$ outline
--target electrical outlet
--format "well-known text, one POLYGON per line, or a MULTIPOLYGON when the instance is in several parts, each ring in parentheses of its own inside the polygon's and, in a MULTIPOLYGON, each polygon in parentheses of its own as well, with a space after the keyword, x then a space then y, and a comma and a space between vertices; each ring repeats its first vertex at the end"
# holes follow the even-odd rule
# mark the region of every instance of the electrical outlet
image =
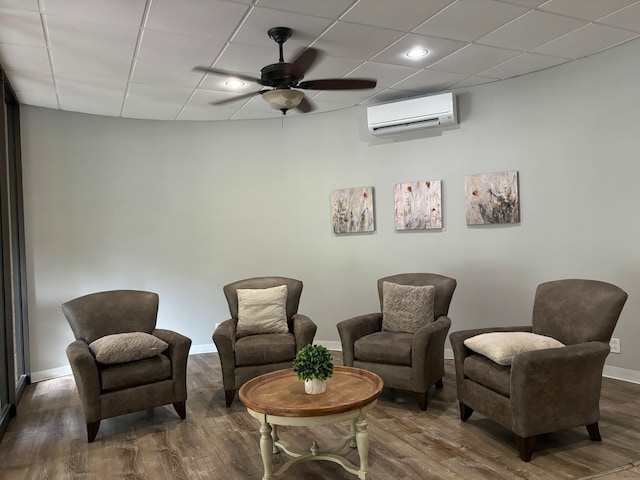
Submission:
POLYGON ((621 352, 621 346, 620 339, 616 338, 611 338, 610 343, 610 352, 620 354, 621 352))

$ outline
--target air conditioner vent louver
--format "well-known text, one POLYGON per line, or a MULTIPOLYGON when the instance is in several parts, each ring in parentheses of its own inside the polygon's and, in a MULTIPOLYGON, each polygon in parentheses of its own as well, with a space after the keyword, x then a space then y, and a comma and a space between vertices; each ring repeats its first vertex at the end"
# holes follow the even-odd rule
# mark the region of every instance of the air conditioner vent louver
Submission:
POLYGON ((455 97, 452 92, 444 93, 368 107, 367 111, 368 127, 370 132, 374 135, 385 135, 423 128, 431 128, 457 124, 457 117, 455 97))

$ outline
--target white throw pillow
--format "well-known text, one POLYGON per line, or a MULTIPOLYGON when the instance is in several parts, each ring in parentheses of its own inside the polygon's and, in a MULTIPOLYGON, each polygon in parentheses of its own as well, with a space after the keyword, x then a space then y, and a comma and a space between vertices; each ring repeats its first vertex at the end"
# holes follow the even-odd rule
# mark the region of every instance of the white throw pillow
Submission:
POLYGON ((285 333, 289 332, 286 313, 286 306, 288 290, 286 285, 262 289, 237 289, 238 301, 238 320, 236 330, 236 335, 240 337, 249 335, 275 333, 285 333))
POLYGON ((565 347, 563 343, 551 337, 536 334, 527 332, 492 332, 474 336, 464 340, 465 346, 474 351, 482 355, 503 366, 511 365, 513 358, 517 355, 524 352, 543 349, 565 347))
POLYGON ((89 344, 89 348, 92 353, 98 362, 104 364, 111 364, 122 363, 139 360, 152 357, 161 353, 168 348, 168 344, 159 338, 143 332, 132 332, 104 336, 89 344))
POLYGON ((403 285, 384 281, 383 286, 383 312, 382 329, 386 331, 410 333, 414 333, 420 328, 434 321, 434 309, 435 289, 434 285, 421 286, 403 285))

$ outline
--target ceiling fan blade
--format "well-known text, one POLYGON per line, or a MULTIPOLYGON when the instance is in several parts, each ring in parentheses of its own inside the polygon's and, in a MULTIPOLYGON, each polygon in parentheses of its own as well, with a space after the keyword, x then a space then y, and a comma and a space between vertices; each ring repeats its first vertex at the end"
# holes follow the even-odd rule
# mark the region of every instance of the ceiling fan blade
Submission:
POLYGON ((316 109, 316 106, 305 96, 300 103, 296 108, 298 110, 303 113, 308 113, 316 109))
POLYGON ((257 94, 261 94, 269 90, 258 90, 260 91, 255 91, 247 93, 240 95, 235 95, 232 97, 217 101, 213 102, 210 102, 211 105, 217 106, 225 104, 251 97, 257 94))
POLYGON ((247 75, 229 71, 220 69, 212 68, 204 66, 196 66, 192 70, 197 71, 219 75, 232 77, 247 81, 253 82, 261 84, 260 79, 247 75))
POLYGON ((296 88, 318 90, 340 90, 363 89, 374 89, 378 81, 374 79, 366 79, 346 78, 344 79, 325 79, 305 81, 298 84, 296 88))
POLYGON ((295 58, 290 62, 287 73, 292 75, 299 79, 303 78, 305 73, 319 60, 323 53, 319 50, 314 48, 307 48, 299 51, 295 58))

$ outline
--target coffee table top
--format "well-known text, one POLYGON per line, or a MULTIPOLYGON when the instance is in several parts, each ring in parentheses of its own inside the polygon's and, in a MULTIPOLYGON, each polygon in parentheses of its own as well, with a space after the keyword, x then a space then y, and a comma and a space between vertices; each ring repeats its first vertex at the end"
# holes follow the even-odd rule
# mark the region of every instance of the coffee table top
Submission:
POLYGON ((348 412, 369 404, 381 394, 383 387, 383 380, 374 373, 358 368, 338 366, 334 366, 333 375, 327 379, 327 389, 325 393, 319 394, 305 394, 304 381, 298 379, 293 369, 280 370, 261 375, 248 381, 240 388, 239 397, 242 403, 251 410, 269 415, 288 417, 308 417, 329 415, 348 412))

